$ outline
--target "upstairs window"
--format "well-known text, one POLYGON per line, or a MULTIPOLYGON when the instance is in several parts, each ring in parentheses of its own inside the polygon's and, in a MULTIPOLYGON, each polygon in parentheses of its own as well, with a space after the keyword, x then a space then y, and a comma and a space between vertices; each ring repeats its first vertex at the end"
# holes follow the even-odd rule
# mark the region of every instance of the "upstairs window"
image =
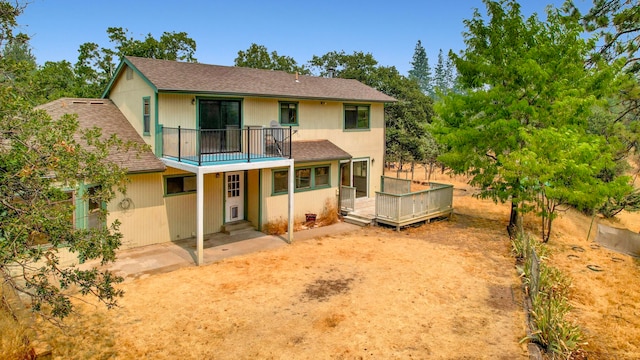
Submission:
POLYGON ((345 105, 344 110, 344 130, 364 130, 370 128, 370 109, 368 105, 345 105))
POLYGON ((150 97, 144 97, 143 100, 143 131, 144 135, 150 135, 150 97))
POLYGON ((298 104, 294 102, 280 102, 280 124, 285 125, 298 125, 298 104))

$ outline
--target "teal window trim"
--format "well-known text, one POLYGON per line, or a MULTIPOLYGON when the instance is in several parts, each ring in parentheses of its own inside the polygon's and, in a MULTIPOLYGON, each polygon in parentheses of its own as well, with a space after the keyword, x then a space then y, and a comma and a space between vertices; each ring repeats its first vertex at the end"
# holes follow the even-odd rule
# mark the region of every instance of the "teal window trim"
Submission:
POLYGON ((164 197, 178 196, 183 195, 196 193, 196 175, 192 174, 177 174, 175 175, 171 175, 163 176, 164 197), (181 179, 180 181, 177 179, 181 179))
POLYGON ((371 127, 371 106, 368 104, 354 104, 345 103, 343 106, 343 131, 370 131, 371 127), (355 111, 355 125, 353 126, 347 124, 348 120, 347 111, 355 111), (366 111, 366 126, 361 125, 360 122, 362 120, 360 117, 360 111, 366 111))
POLYGON ((143 130, 143 135, 148 136, 150 136, 151 120, 151 98, 150 96, 146 96, 142 98, 142 108, 143 130))
POLYGON ((299 126, 300 121, 299 120, 299 103, 290 101, 279 101, 279 122, 281 125, 292 126, 299 126), (291 121, 291 110, 295 110, 293 112, 294 121, 291 121), (288 111, 288 117, 286 111, 282 110, 286 108, 288 111), (283 121, 283 116, 285 116, 285 121, 283 121))
MULTIPOLYGON (((318 190, 321 189, 331 188, 331 164, 316 164, 318 165, 304 166, 294 168, 296 178, 294 179, 295 193, 318 190), (303 187, 304 188, 298 187, 299 182, 298 177, 298 171, 309 170, 309 186, 303 187), (326 168, 327 184, 318 184, 316 179, 317 175, 317 169, 326 168)), ((288 192, 288 168, 283 168, 281 169, 274 169, 272 172, 272 196, 287 194, 288 192), (276 173, 284 175, 287 180, 287 187, 283 189, 283 188, 276 189, 276 173)))
POLYGON ((287 194, 288 192, 288 168, 285 168, 281 169, 274 169, 272 172, 272 195, 276 195, 287 194), (279 174, 280 176, 284 175, 287 184, 286 188, 282 189, 276 189, 276 175, 279 174))

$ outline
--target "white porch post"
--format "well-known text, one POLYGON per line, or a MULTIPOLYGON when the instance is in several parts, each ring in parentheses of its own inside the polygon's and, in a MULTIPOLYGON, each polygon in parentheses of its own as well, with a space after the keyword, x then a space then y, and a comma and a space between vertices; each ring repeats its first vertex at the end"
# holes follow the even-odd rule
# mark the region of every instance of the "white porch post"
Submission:
POLYGON ((199 266, 203 264, 203 239, 204 223, 203 219, 204 199, 204 176, 202 172, 198 171, 196 175, 197 179, 197 215, 196 213, 197 221, 197 227, 196 231, 197 243, 197 265, 199 266))
POLYGON ((290 245, 293 241, 294 217, 294 190, 295 192, 294 181, 295 177, 294 170, 294 161, 290 160, 289 168, 288 175, 289 173, 288 184, 288 238, 287 240, 290 245))

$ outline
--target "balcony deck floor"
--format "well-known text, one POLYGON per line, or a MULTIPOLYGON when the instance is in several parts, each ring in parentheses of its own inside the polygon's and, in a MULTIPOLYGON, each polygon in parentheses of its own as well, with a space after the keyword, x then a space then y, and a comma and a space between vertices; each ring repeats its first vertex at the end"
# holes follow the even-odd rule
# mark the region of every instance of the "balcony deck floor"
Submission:
POLYGON ((178 157, 169 156, 165 155, 164 158, 196 166, 208 166, 221 165, 236 164, 252 162, 260 162, 273 161, 285 159, 285 157, 266 157, 258 155, 253 155, 249 158, 244 154, 239 154, 231 156, 227 153, 222 153, 220 154, 213 154, 201 155, 201 162, 199 163, 196 156, 186 156, 178 158, 178 157))

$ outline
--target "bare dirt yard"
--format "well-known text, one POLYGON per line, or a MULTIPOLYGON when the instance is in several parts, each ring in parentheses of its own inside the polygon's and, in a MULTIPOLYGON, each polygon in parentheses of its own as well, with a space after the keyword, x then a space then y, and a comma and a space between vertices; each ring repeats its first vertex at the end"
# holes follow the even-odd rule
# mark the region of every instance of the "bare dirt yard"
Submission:
MULTIPOLYGON (((77 302, 80 312, 68 320, 64 332, 50 327, 41 336, 53 349, 54 358, 95 359, 329 359, 527 359, 526 346, 519 342, 526 334, 521 292, 506 231, 508 207, 472 197, 474 190, 461 181, 441 175, 433 180, 454 183, 454 214, 451 219, 398 231, 379 227, 365 228, 349 235, 301 241, 285 247, 233 258, 203 267, 190 267, 121 284, 126 293, 118 309, 107 310, 98 304, 77 302)), ((640 359, 640 262, 593 245, 593 239, 586 239, 590 218, 569 212, 557 220, 550 244, 552 255, 548 261, 574 279, 571 318, 583 328, 589 359, 640 359), (595 262, 604 270, 596 273, 585 266, 595 262), (566 256, 575 252, 575 245, 583 249, 578 258, 566 256)), ((637 217, 626 214, 619 223, 637 231, 640 224, 637 217)), ((532 218, 529 230, 536 231, 532 218)))

